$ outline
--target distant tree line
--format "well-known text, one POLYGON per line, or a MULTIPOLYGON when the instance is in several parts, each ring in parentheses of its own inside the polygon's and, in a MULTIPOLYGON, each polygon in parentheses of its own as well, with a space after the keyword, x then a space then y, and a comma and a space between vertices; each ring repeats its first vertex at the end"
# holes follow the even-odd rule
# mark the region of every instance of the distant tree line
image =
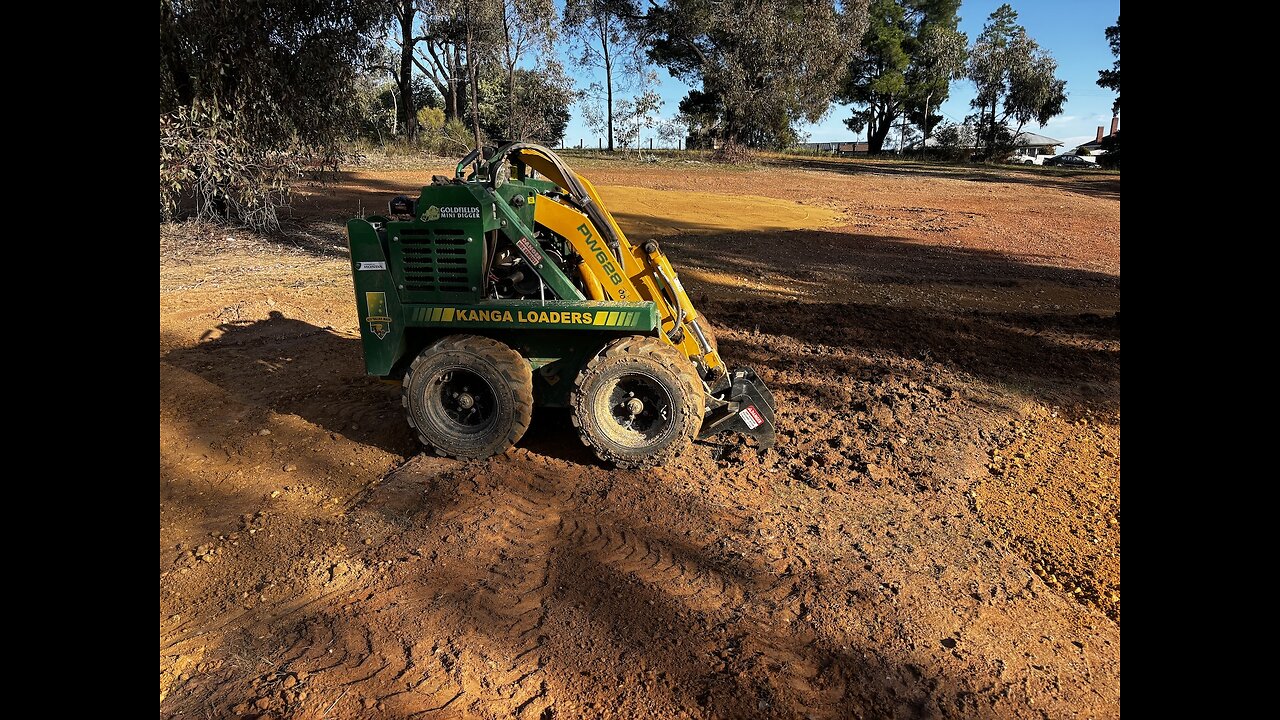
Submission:
POLYGON ((820 121, 836 101, 853 106, 848 128, 866 133, 872 152, 881 152, 890 140, 927 139, 936 129, 953 80, 968 76, 978 87, 973 123, 979 143, 993 151, 1007 123, 1043 122, 1062 111, 1066 83, 1057 79, 1054 59, 1028 36, 1008 4, 995 11, 972 46, 958 28, 959 0, 563 0, 199 0, 161 0, 161 213, 171 217, 181 199, 195 195, 200 214, 256 226, 271 226, 292 182, 303 170, 337 166, 350 138, 406 143, 427 152, 458 154, 491 138, 561 142, 574 107, 611 150, 637 148, 643 132, 697 147, 787 148, 800 141, 802 123, 820 121), (657 88, 659 70, 667 72, 693 88, 666 114, 657 88), (575 72, 588 71, 598 82, 577 83, 575 72), (570 59, 567 68, 556 59, 562 51, 570 59))

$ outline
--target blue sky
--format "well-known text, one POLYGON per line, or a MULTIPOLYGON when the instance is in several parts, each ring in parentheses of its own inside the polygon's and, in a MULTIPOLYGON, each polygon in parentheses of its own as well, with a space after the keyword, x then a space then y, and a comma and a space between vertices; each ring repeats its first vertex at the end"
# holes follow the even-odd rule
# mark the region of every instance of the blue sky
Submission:
MULTIPOLYGON (((1063 149, 1070 149, 1093 138, 1098 124, 1109 128, 1113 93, 1096 85, 1097 71, 1109 67, 1114 60, 1104 34, 1105 28, 1113 24, 1120 12, 1119 0, 1009 0, 1030 35, 1054 56, 1059 64, 1059 77, 1066 80, 1068 98, 1063 115, 1053 119, 1043 128, 1026 128, 1065 142, 1063 149)), ((856 139, 842 122, 850 113, 848 107, 834 104, 822 122, 802 127, 812 141, 835 141, 856 139)), ((1003 0, 965 0, 960 9, 960 29, 968 34, 971 42, 979 33, 988 15, 1001 4, 1003 0)), ((942 107, 942 113, 950 120, 959 122, 971 111, 968 104, 974 93, 973 85, 965 79, 952 84, 951 97, 942 107)), ((665 101, 662 116, 675 115, 680 100, 690 88, 658 68, 660 92, 665 101)), ((597 136, 584 125, 580 106, 575 109, 565 137, 566 145, 576 145, 581 138, 590 146, 595 146, 597 136)), ((575 66, 572 70, 582 88, 599 78, 575 66)))

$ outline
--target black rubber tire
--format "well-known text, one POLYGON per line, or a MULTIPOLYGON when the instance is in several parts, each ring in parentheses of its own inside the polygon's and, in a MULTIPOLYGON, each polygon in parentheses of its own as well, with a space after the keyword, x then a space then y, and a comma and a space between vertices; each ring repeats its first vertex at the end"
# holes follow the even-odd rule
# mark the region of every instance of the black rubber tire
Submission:
POLYGON ((692 362, 671 345, 655 337, 629 336, 611 342, 579 372, 571 395, 572 419, 584 444, 592 448, 598 457, 620 467, 635 467, 664 464, 680 455, 692 442, 700 428, 704 407, 703 387, 692 362), (623 383, 639 383, 658 399, 645 408, 654 429, 652 435, 623 426, 614 418, 610 396, 621 388, 623 383))
POLYGON ((447 336, 426 348, 415 358, 403 380, 402 399, 408 421, 422 443, 441 455, 471 459, 485 458, 506 452, 522 437, 530 424, 533 404, 533 389, 530 365, 519 353, 502 343, 487 337, 460 334, 447 336), (484 383, 476 389, 475 407, 486 410, 484 418, 473 427, 453 419, 449 414, 459 410, 447 408, 443 395, 447 389, 443 384, 459 370, 484 383))

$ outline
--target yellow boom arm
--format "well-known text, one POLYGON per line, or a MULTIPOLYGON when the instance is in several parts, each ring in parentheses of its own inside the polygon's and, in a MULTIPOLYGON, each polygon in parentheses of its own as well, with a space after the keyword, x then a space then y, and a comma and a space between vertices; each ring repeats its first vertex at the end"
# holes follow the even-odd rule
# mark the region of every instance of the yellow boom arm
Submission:
POLYGON ((653 301, 659 312, 661 335, 701 368, 709 378, 722 377, 727 373, 719 354, 706 337, 697 313, 673 268, 655 240, 639 246, 631 244, 604 205, 590 182, 569 170, 557 157, 540 147, 522 146, 512 154, 521 162, 565 190, 573 202, 545 196, 538 197, 534 213, 535 221, 569 241, 584 260, 581 270, 590 298, 634 302, 653 301), (604 233, 597 225, 602 222, 608 225, 604 233))

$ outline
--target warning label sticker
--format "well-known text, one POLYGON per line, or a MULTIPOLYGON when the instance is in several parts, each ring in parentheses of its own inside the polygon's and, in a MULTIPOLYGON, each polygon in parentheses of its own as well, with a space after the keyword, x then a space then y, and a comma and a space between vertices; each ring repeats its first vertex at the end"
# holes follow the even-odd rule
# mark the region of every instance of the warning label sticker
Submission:
POLYGON ((764 418, 757 409, 753 405, 749 405, 747 408, 739 412, 739 416, 750 429, 754 429, 764 423, 764 418))
POLYGON ((526 237, 522 236, 517 242, 519 248, 529 262, 536 266, 542 264, 543 257, 534 244, 526 237))

